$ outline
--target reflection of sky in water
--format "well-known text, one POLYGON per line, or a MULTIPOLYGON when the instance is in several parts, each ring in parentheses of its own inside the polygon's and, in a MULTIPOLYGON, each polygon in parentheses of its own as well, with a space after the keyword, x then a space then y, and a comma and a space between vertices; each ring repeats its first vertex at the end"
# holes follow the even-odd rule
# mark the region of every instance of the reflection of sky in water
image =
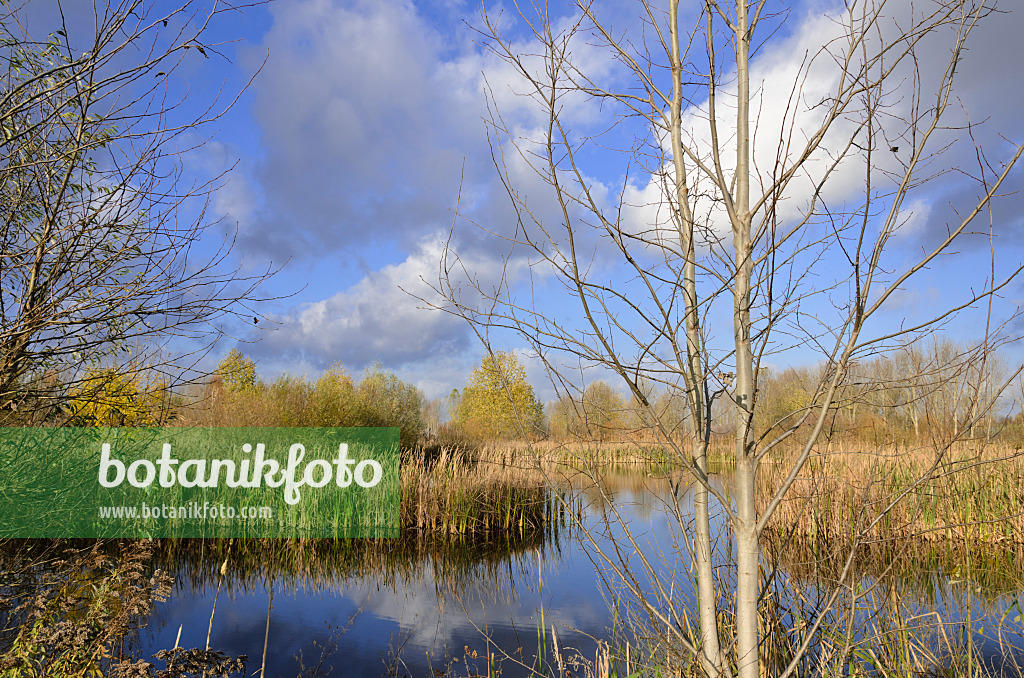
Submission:
MULTIPOLYGON (((609 607, 592 562, 577 542, 568 540, 559 551, 530 552, 516 557, 499 581, 475 583, 459 595, 437 593, 445 585, 434 580, 431 566, 423 567, 414 584, 400 580, 392 586, 380 586, 370 580, 354 581, 340 591, 287 586, 285 592, 274 590, 267 655, 267 676, 296 676, 299 671, 296 655, 301 652, 305 666, 317 664, 334 631, 350 626, 338 638, 337 650, 325 663, 334 668, 330 675, 380 676, 387 671, 390 654, 399 652, 404 665, 399 667, 399 675, 427 676, 430 668, 443 668, 446 647, 461 663, 466 645, 477 652, 476 666, 486 674, 485 656, 488 644, 482 633, 485 629, 493 644, 532 664, 538 647, 538 628, 542 607, 548 634, 554 623, 560 646, 579 649, 592 660, 596 638, 606 638, 611 621, 609 607)), ((209 646, 231 655, 248 654, 250 672, 260 667, 267 614, 268 594, 265 590, 220 592, 209 646)), ((179 625, 183 625, 181 647, 204 647, 216 585, 179 592, 158 607, 143 642, 153 651, 174 646, 179 625)), ((621 497, 624 514, 633 529, 647 538, 657 533, 655 524, 664 517, 650 510, 650 497, 635 497, 630 493, 621 497)), ((502 674, 512 676, 520 674, 506 661, 502 674)))
MULTIPOLYGON (((324 676, 382 676, 393 666, 399 675, 428 676, 431 669, 445 669, 445 652, 459 659, 453 672, 465 676, 464 646, 479 653, 474 667, 486 675, 487 633, 492 643, 531 665, 538 648, 538 627, 542 607, 549 638, 553 623, 562 648, 578 648, 588 660, 594 657, 595 639, 607 638, 612 620, 606 593, 590 557, 577 540, 569 539, 557 550, 549 548, 512 556, 500 574, 474 580, 456 595, 444 592, 446 583, 436 581, 428 564, 411 580, 400 579, 387 586, 363 578, 329 591, 313 582, 279 584, 274 593, 267 654, 267 677, 298 675, 300 652, 305 666, 317 666, 325 649, 337 640, 336 651, 326 658, 324 676), (400 655, 401 664, 391 664, 394 655, 400 655)), ((632 486, 616 491, 615 506, 664 581, 671 581, 677 597, 692 599, 686 551, 674 547, 679 527, 661 503, 670 495, 663 484, 656 494, 632 486)), ((220 592, 209 645, 230 655, 248 654, 250 673, 260 668, 267 617, 268 593, 265 587, 220 592)), ((204 647, 216 585, 177 592, 169 601, 160 605, 142 639, 148 653, 173 646, 180 624, 182 647, 204 647)), ((991 618, 974 623, 975 629, 987 626, 987 635, 974 635, 984 654, 995 656, 999 648, 991 618)), ((603 501, 594 493, 584 493, 587 521, 597 525, 603 501)), ((622 535, 622 526, 598 527, 603 540, 622 535)), ((985 609, 1010 610, 1014 599, 1006 596, 985 609)), ((960 600, 954 587, 938 587, 944 601, 960 600)), ((507 660, 503 665, 503 676, 527 675, 507 660)), ((719 542, 719 557, 730 558, 729 539, 719 542)), ((692 515, 692 501, 685 496, 680 503, 684 514, 692 515)), ((1021 648, 1020 625, 1015 633, 1005 638, 1021 648)))

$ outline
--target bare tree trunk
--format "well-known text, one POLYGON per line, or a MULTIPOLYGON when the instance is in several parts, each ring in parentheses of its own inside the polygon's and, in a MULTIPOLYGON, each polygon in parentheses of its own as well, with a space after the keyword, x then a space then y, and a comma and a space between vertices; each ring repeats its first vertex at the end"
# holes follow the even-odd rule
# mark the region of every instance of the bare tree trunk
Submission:
POLYGON ((679 1, 672 0, 670 4, 671 61, 673 77, 670 126, 676 195, 675 219, 679 233, 683 258, 683 289, 685 324, 686 363, 683 369, 691 425, 690 434, 693 463, 700 480, 695 484, 694 495, 695 524, 693 557, 696 574, 697 603, 700 634, 700 660, 703 670, 710 676, 727 675, 728 667, 722 656, 718 625, 717 592, 714 575, 712 532, 710 522, 710 494, 708 488, 707 444, 710 431, 707 419, 710 414, 705 407, 706 377, 702 363, 703 349, 701 341, 696 284, 696 254, 694 240, 694 220, 689 208, 690 204, 682 136, 683 72, 678 21, 679 1))
POLYGON ((736 659, 739 678, 760 678, 758 649, 759 643, 758 621, 759 573, 759 543, 755 510, 755 486, 756 463, 754 459, 746 455, 737 461, 735 476, 737 520, 735 526, 737 546, 736 637, 736 659))
POLYGON ((749 205, 750 171, 749 104, 749 31, 746 0, 737 0, 734 34, 737 92, 735 202, 732 210, 733 242, 736 270, 733 313, 736 366, 736 383, 735 400, 740 416, 736 445, 736 532, 738 560, 737 564, 736 649, 737 672, 740 678, 759 678, 758 637, 758 613, 757 606, 759 586, 758 567, 759 552, 755 498, 756 461, 750 449, 754 380, 750 312, 752 264, 751 217, 749 205))

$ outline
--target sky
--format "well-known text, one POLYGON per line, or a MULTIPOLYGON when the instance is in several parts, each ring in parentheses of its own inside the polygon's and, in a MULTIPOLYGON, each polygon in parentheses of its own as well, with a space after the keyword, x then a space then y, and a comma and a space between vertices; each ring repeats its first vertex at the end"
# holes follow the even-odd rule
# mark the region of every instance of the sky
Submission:
MULTIPOLYGON (((187 91, 186 108, 242 92, 236 103, 182 159, 184 173, 201 178, 229 170, 205 217, 218 222, 216 233, 234 238, 233 260, 246 271, 281 268, 261 291, 269 300, 255 307, 261 322, 231 325, 209 362, 236 347, 255 359, 264 378, 282 372, 313 377, 337 361, 354 375, 376 363, 420 387, 429 399, 461 387, 484 353, 479 339, 465 320, 432 309, 446 245, 457 251, 469 277, 486 287, 504 281, 519 304, 540 309, 569 326, 580 320, 580 309, 550 271, 503 239, 516 233, 517 219, 494 159, 506 160, 507 177, 543 223, 557 226, 561 218, 548 188, 511 144, 544 131, 545 119, 528 96, 526 83, 479 32, 484 25, 480 4, 456 0, 279 0, 215 16, 206 39, 217 48, 207 59, 192 54, 174 76, 187 91), (511 137, 496 136, 487 121, 498 113, 511 137)), ((939 132, 933 169, 954 168, 912 192, 904 208, 906 222, 889 241, 886 265, 898 269, 941 239, 952 215, 976 194, 979 157, 997 166, 1024 136, 1024 92, 1015 47, 1024 27, 1024 11, 996 15, 979 25, 959 66, 951 120, 969 122, 986 155, 979 156, 963 128, 939 132)), ((753 73, 757 122, 753 146, 761 177, 777 152, 780 128, 793 123, 795 141, 816 118, 812 98, 823 99, 838 80, 834 62, 806 60, 837 34, 834 2, 796 1, 768 5, 786 12, 766 18, 768 39, 754 52, 753 73), (798 102, 788 95, 797 80, 803 88, 798 102)), ((595 139, 580 151, 584 181, 597 203, 636 231, 666 228, 653 166, 644 167, 614 149, 662 143, 637 119, 620 119, 621 108, 580 96, 565 96, 562 112, 575 140, 595 139)), ((916 322, 986 284, 995 251, 997 275, 1021 264, 1020 170, 1011 174, 991 219, 996 239, 989 242, 987 214, 977 225, 984 234, 968 238, 898 292, 871 331, 880 333, 916 322)), ((818 294, 803 305, 804 325, 832 326, 843 302, 829 287, 843 254, 816 250, 817 235, 805 234, 786 274, 818 294)), ((622 66, 593 36, 580 35, 570 43, 573 57, 595 84, 634 91, 622 66)), ((886 100, 893 121, 884 138, 902 149, 880 163, 896 172, 912 143, 896 121, 914 102, 904 90, 915 70, 907 69, 896 76, 886 100)), ((605 238, 580 236, 586 262, 611 285, 640 294, 605 238)), ((535 46, 513 3, 487 3, 486 7, 531 69, 540 68, 535 46)), ((864 194, 863 164, 852 160, 840 166, 820 194, 834 210, 864 194)), ((597 2, 601 19, 636 46, 652 34, 638 19, 638 3, 597 2)), ((507 332, 494 333, 494 347, 518 352, 542 400, 555 396, 527 342, 507 332)), ((706 94, 694 89, 684 116, 693 146, 707 149, 706 94)), ((921 45, 916 71, 925 79, 938 75, 950 52, 946 34, 921 45)), ((804 337, 779 337, 781 351, 767 359, 773 365, 814 363, 818 356, 804 337)), ((781 224, 794 221, 813 192, 812 178, 801 178, 777 210, 781 224)), ((979 339, 985 327, 985 307, 949 322, 944 329, 954 339, 979 339)), ((1021 282, 1012 282, 993 303, 993 319, 1010 319, 1024 294, 1021 282)), ((729 303, 709 315, 708 330, 722 342, 730 337, 729 303)), ((571 27, 577 12, 552 2, 556 29, 571 27)), ((721 207, 709 203, 705 217, 712 232, 725 233, 721 207)), ((52 14, 54 3, 38 0, 27 11, 52 14)), ((897 18, 879 27, 883 41, 895 31, 897 18)), ((828 143, 811 175, 827 163, 828 143)), ((890 3, 898 16, 911 3, 890 3)))

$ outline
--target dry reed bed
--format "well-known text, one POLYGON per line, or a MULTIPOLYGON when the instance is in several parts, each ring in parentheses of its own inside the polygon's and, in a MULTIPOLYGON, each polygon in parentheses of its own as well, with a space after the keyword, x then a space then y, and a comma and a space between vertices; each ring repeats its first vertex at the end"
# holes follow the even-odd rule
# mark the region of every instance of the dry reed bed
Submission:
MULTIPOLYGON (((906 449, 892 447, 873 451, 830 447, 810 459, 772 519, 771 529, 813 538, 848 540, 854 536, 864 539, 918 538, 927 541, 961 540, 966 542, 1024 544, 1024 454, 1009 445, 986 445, 960 444, 944 451, 921 447, 906 449)), ((759 502, 763 508, 790 468, 784 456, 776 463, 763 465, 759 471, 759 502)))
POLYGON ((403 531, 428 532, 438 536, 478 535, 499 533, 520 535, 541 530, 557 519, 561 510, 559 501, 553 497, 542 476, 533 469, 525 466, 473 459, 463 450, 443 447, 434 460, 421 455, 410 455, 402 461, 401 524, 403 531))
POLYGON ((638 441, 588 441, 576 440, 566 441, 545 440, 536 442, 518 441, 492 441, 480 445, 473 456, 482 463, 504 465, 528 470, 537 469, 541 465, 559 465, 580 468, 589 467, 644 466, 678 466, 678 462, 673 460, 670 452, 656 442, 638 441))

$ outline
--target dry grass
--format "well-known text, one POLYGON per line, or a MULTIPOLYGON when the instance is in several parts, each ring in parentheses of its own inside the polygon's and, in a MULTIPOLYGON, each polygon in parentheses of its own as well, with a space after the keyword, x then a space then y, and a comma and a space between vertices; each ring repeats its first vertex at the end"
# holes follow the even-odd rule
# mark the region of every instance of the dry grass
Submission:
MULTIPOLYGON (((499 464, 521 468, 535 468, 539 465, 566 465, 576 467, 637 467, 650 466, 678 468, 679 464, 675 451, 654 441, 637 440, 609 441, 557 441, 549 439, 535 442, 517 441, 493 441, 480 444, 473 455, 482 462, 499 464)), ((709 458, 713 462, 724 462, 727 458, 724 454, 715 453, 709 458)))
MULTIPOLYGON (((799 478, 771 521, 774 529, 786 529, 807 537, 839 538, 854 535, 867 540, 913 537, 928 541, 953 539, 987 543, 1024 543, 1024 456, 1012 445, 981 445, 961 443, 945 450, 920 447, 906 449, 893 447, 872 451, 827 445, 802 468, 799 478)), ((779 487, 788 469, 785 456, 759 470, 759 486, 762 507, 770 494, 779 487)))
POLYGON ((505 533, 522 534, 543 529, 557 514, 559 503, 551 494, 543 478, 528 465, 498 463, 484 453, 485 460, 470 457, 463 449, 442 448, 434 459, 421 455, 409 455, 402 463, 401 523, 403 530, 425 531, 438 535, 455 535, 505 533))

